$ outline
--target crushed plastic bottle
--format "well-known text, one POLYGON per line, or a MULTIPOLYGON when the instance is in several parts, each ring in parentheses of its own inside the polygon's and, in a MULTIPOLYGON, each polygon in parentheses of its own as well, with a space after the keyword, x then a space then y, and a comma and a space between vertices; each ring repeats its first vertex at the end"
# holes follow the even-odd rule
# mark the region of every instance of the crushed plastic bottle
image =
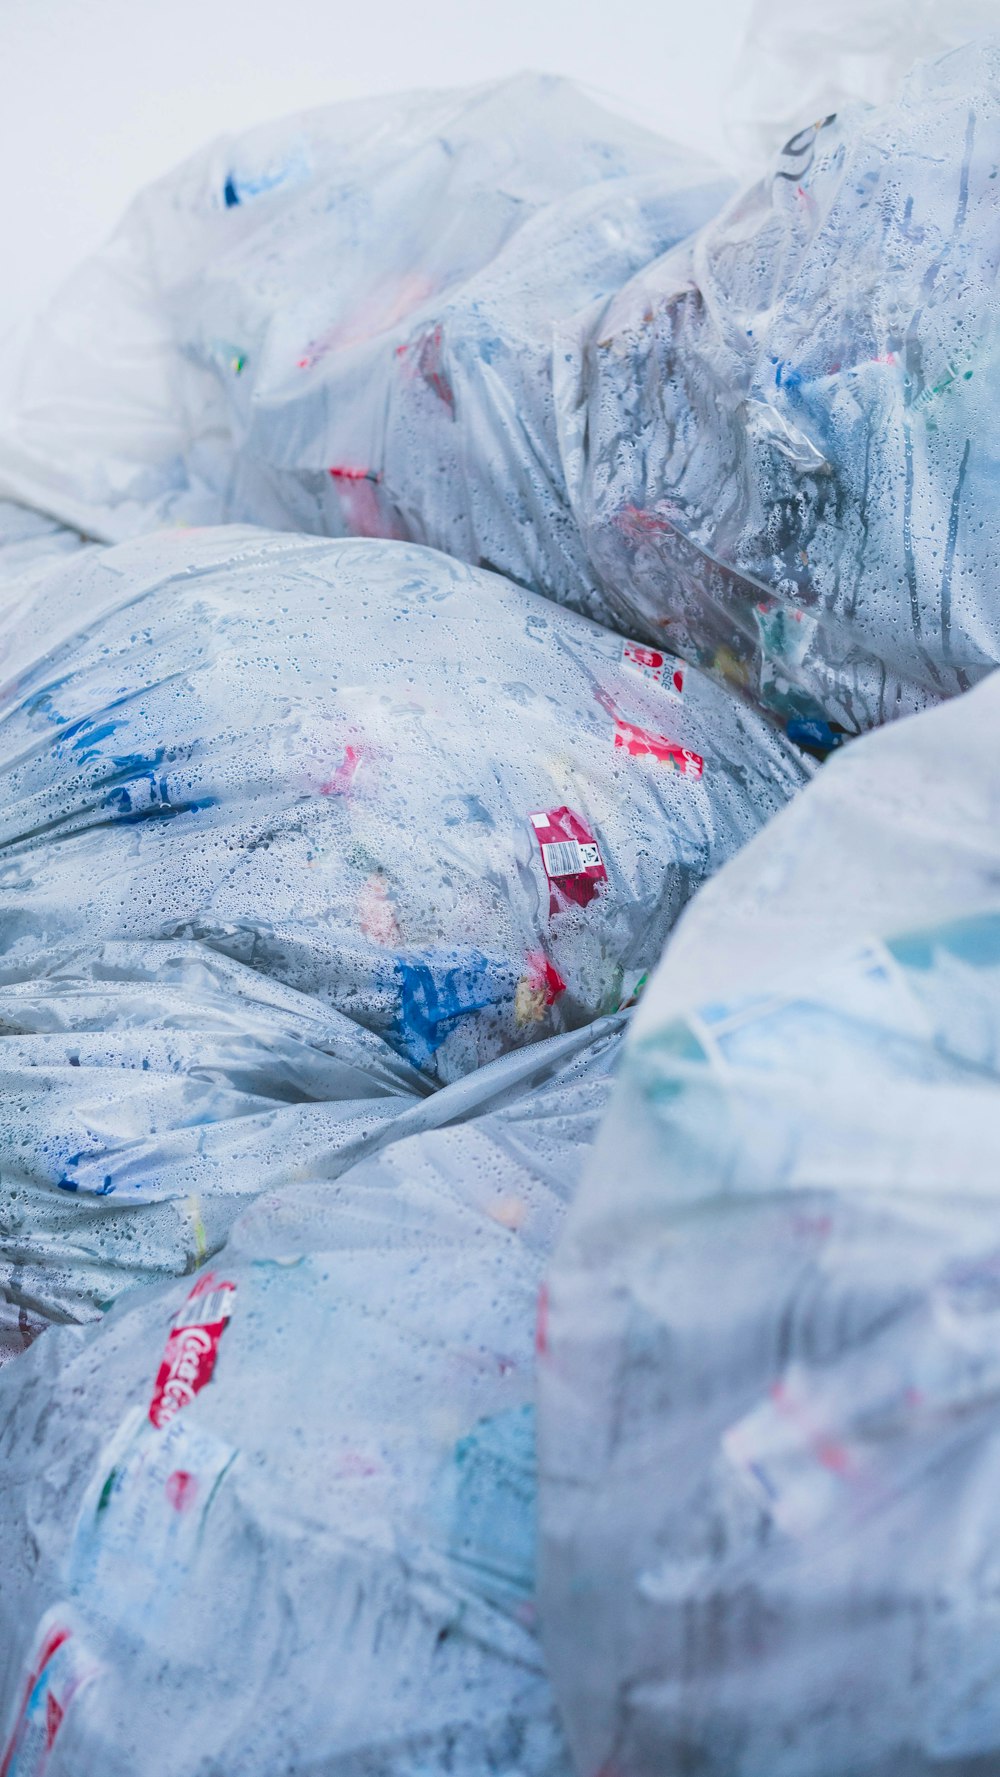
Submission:
POLYGON ((968 688, 1000 662, 994 505, 998 451, 995 171, 1000 153, 1000 39, 990 39, 913 70, 895 103, 812 122, 789 141, 767 179, 733 200, 694 240, 671 251, 564 333, 553 356, 570 496, 618 626, 670 646, 772 711, 795 733, 806 723, 825 745, 968 688))
POLYGON ((395 95, 298 116, 215 144, 137 197, 109 247, 82 269, 0 366, 0 486, 112 541, 169 522, 249 521, 317 533, 406 538, 440 548, 599 615, 597 588, 568 505, 552 397, 552 333, 555 320, 608 291, 712 215, 732 187, 717 168, 600 106, 568 81, 525 75, 469 91, 395 95))
POLYGON ((534 1629, 534 1340, 539 1277, 603 1108, 623 1020, 506 1059, 438 1093, 427 1105, 462 1112, 478 1092, 480 1115, 399 1141, 330 1182, 265 1193, 237 1222, 228 1245, 207 1270, 169 1286, 135 1291, 93 1329, 53 1328, 0 1376, 0 1762, 18 1777, 36 1777, 35 1746, 45 1744, 47 1777, 100 1770, 102 1777, 161 1777, 226 1768, 247 1777, 300 1777, 300 1773, 569 1777, 569 1763, 534 1629), (32 1521, 31 1548, 18 1527, 32 1521))
POLYGON ((1000 1448, 996 1151, 1000 1134, 1000 911, 997 835, 1000 674, 966 697, 858 741, 823 768, 815 783, 696 899, 637 1010, 610 1107, 550 1271, 539 1378, 541 1509, 540 1600, 547 1656, 581 1776, 657 1777, 679 1768, 744 1777, 978 1777, 1000 1761, 994 1586, 1000 1448))

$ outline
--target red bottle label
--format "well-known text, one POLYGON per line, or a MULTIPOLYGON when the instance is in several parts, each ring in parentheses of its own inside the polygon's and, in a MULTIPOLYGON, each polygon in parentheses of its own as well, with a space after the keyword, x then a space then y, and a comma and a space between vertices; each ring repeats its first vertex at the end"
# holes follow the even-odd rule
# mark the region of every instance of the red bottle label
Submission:
POLYGON ((575 812, 564 806, 557 809, 529 815, 539 846, 543 865, 550 888, 550 911, 557 911, 561 897, 581 906, 587 906, 598 892, 598 885, 608 879, 599 846, 592 832, 575 812))
POLYGON ((212 1379, 220 1341, 231 1312, 236 1284, 220 1281, 210 1272, 197 1282, 174 1319, 156 1379, 149 1409, 149 1419, 155 1427, 162 1428, 212 1379))

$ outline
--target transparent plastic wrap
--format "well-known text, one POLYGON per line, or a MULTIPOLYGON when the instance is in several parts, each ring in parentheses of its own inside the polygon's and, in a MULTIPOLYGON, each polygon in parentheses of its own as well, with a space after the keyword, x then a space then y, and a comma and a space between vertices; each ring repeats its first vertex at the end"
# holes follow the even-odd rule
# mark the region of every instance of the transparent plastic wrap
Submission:
POLYGON ((513 585, 412 545, 318 540, 226 529, 210 533, 161 535, 85 555, 78 567, 54 570, 1 638, 7 677, 0 693, 0 957, 28 979, 49 950, 72 944, 197 939, 386 1040, 428 1086, 451 1080, 509 1049, 614 1011, 631 999, 688 896, 808 778, 795 749, 708 680, 513 585))
POLYGON ((793 0, 754 0, 727 107, 728 132, 741 156, 768 161, 786 139, 808 124, 858 101, 881 105, 893 97, 897 85, 916 60, 939 56, 997 28, 994 0, 815 0, 807 10, 793 0))
POLYGON ((246 1777, 412 1777, 416 1771, 477 1777, 569 1777, 569 1764, 534 1630, 534 1340, 539 1277, 605 1103, 622 1020, 503 1061, 434 1095, 462 1112, 478 1091, 484 1114, 451 1128, 415 1135, 356 1165, 337 1184, 267 1193, 236 1224, 229 1245, 208 1270, 171 1287, 136 1291, 93 1329, 54 1328, 0 1375, 0 1758, 24 1777, 42 1741, 46 1776, 159 1777, 229 1770, 246 1777))
POLYGON ((989 521, 998 484, 996 163, 1000 154, 1000 41, 992 39, 913 70, 896 102, 808 125, 789 142, 770 176, 732 202, 693 242, 675 249, 569 330, 554 357, 568 483, 585 539, 620 626, 668 644, 825 744, 966 689, 1000 661, 996 529, 989 521))
POLYGON ((995 1586, 1000 1456, 996 1151, 1000 1140, 1000 908, 998 854, 1000 675, 963 699, 854 743, 712 888, 652 979, 627 1043, 610 1107, 550 1271, 540 1347, 541 1606, 546 1652, 581 1776, 659 1777, 673 1768, 729 1777, 980 1777, 1000 1762, 995 1586))
POLYGON ((713 214, 731 188, 718 169, 603 108, 568 81, 527 75, 474 90, 391 96, 297 116, 214 145, 138 197, 108 247, 86 265, 0 364, 0 486, 112 541, 160 523, 244 520, 324 534, 406 538, 438 547, 598 614, 600 602, 567 500, 552 397, 552 338, 554 321, 613 288, 713 214))

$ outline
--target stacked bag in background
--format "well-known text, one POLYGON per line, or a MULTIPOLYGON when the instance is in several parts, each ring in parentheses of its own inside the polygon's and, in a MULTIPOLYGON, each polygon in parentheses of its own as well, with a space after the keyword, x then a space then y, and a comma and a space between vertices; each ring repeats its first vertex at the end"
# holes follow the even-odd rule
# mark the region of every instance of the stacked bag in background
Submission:
POLYGON ((1000 781, 992 746, 1000 731, 1000 677, 964 698, 866 738, 829 762, 815 783, 707 887, 688 913, 636 1016, 610 1109, 550 1273, 539 1376, 542 1531, 541 1604, 549 1660, 582 1777, 611 1772, 650 1777, 676 1768, 735 1777, 887 1777, 988 1771, 1000 1757, 995 1583, 1000 1435, 997 1362, 1000 1097, 1000 781))
POLYGON ((997 566, 987 514, 995 475, 996 300, 992 220, 999 45, 990 38, 913 71, 898 97, 800 128, 760 184, 731 198, 719 172, 596 106, 562 81, 529 78, 456 95, 420 95, 334 109, 218 144, 138 198, 119 232, 0 363, 0 489, 108 540, 164 522, 244 519, 314 532, 409 538, 503 572, 622 631, 699 663, 819 747, 970 687, 1000 660, 991 589, 997 566))
POLYGON ((1000 562, 991 516, 997 484, 998 327, 995 169, 1000 148, 1000 43, 992 38, 915 69, 894 102, 809 124, 791 139, 768 177, 734 199, 700 234, 648 268, 582 322, 569 326, 554 359, 569 492, 614 622, 704 665, 802 735, 832 742, 969 688, 1000 662, 995 586, 1000 562))
POLYGON ((552 393, 552 323, 605 294, 712 216, 732 186, 718 169, 605 109, 567 81, 528 75, 468 91, 393 96, 329 108, 218 142, 138 197, 110 244, 79 272, 0 367, 0 487, 109 541, 165 523, 243 520, 312 532, 407 539, 439 547, 599 616, 600 600, 567 498, 552 393))

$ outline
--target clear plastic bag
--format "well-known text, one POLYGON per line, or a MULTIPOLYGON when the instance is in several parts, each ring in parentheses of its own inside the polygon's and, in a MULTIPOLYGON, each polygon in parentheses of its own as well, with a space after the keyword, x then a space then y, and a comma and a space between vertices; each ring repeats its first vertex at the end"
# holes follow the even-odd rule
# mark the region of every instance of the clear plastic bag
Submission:
POLYGON ((759 827, 809 775, 793 748, 703 678, 512 585, 411 545, 320 540, 226 529, 137 540, 53 572, 10 629, 0 701, 0 802, 3 808, 0 925, 8 964, 24 967, 55 943, 194 938, 317 1000, 387 1040, 431 1084, 454 1078, 507 1049, 614 1010, 630 998, 692 890, 759 827))
POLYGON ((914 70, 894 103, 810 124, 789 141, 768 178, 736 199, 690 243, 668 254, 568 331, 554 358, 570 494, 619 626, 662 640, 824 744, 969 688, 1000 660, 994 531, 986 519, 995 501, 998 447, 995 168, 1000 147, 1000 43, 993 39, 914 70))
POLYGON ((552 338, 554 321, 612 288, 713 214, 731 187, 717 169, 606 110, 568 82, 528 75, 470 91, 391 96, 296 117, 214 145, 137 198, 110 245, 79 273, 0 366, 0 487, 112 541, 160 523, 242 520, 323 534, 405 538, 439 547, 595 613, 596 587, 567 502, 552 397, 552 338))
POLYGON ((431 1090, 513 1050, 583 1026, 633 1000, 675 917, 698 885, 809 777, 795 750, 706 679, 517 587, 416 547, 222 530, 154 537, 77 556, 25 593, 0 628, 8 677, 0 692, 0 1068, 4 1069, 0 1165, 8 1195, 0 1226, 0 1285, 14 1306, 69 1319, 88 1317, 138 1279, 177 1274, 217 1250, 247 1197, 290 1178, 332 1177, 431 1090))
POLYGON ((996 886, 1000 674, 963 699, 858 741, 829 763, 803 796, 697 898, 637 1012, 607 1116, 550 1272, 540 1370, 541 1600, 547 1655, 581 1773, 657 1777, 678 1765, 729 1777, 974 1777, 1000 1758, 993 1589, 1000 1468, 996 1163, 1000 1124, 1000 906, 996 886))
POLYGON ((220 1248, 235 1217, 258 1192, 291 1180, 334 1179, 403 1112, 421 1104, 427 1087, 384 1042, 334 1010, 192 940, 89 944, 83 939, 0 967, 0 1170, 6 1191, 0 1221, 0 1298, 8 1302, 13 1352, 47 1319, 90 1320, 133 1285, 189 1272, 220 1248))
POLYGON ((339 1181, 266 1193, 236 1224, 229 1245, 208 1270, 166 1288, 136 1291, 94 1329, 52 1329, 0 1376, 0 1753, 29 1771, 33 1736, 49 1731, 47 1777, 98 1768, 107 1777, 154 1777, 227 1769, 249 1777, 445 1774, 568 1777, 569 1764, 536 1639, 534 1601, 534 1336, 539 1275, 605 1103, 622 1019, 505 1060, 439 1093, 413 1114, 465 1115, 478 1094, 480 1114, 451 1127, 416 1133, 352 1167, 339 1181), (30 1551, 18 1525, 33 1523, 30 1551))

